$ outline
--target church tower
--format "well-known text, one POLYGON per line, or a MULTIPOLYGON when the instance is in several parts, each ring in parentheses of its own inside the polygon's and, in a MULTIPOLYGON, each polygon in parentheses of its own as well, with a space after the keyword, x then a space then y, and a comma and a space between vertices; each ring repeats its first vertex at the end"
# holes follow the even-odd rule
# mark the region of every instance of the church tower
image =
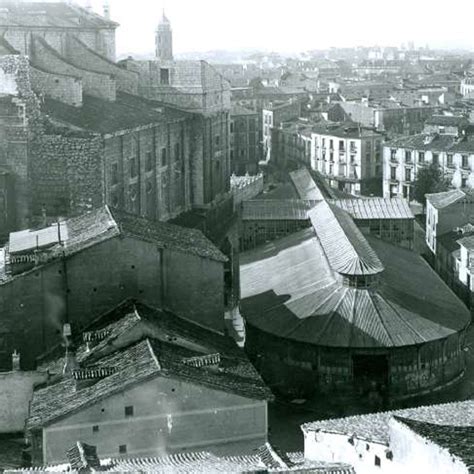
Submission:
POLYGON ((157 29, 156 34, 156 58, 162 61, 173 61, 172 36, 172 32, 171 25, 163 10, 162 17, 157 29))

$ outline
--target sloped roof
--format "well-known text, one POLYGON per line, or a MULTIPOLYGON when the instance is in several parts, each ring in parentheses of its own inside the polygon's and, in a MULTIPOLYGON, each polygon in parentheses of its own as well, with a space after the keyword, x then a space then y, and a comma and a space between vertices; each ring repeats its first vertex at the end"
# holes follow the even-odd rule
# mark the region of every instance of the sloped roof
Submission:
POLYGON ((415 218, 410 208, 408 203, 405 199, 397 198, 383 198, 376 197, 364 199, 340 199, 328 201, 331 203, 349 213, 353 219, 411 219, 415 218))
MULTIPOLYGON (((232 339, 201 327, 167 312, 130 302, 119 307, 89 328, 92 332, 101 330, 106 336, 90 349, 79 338, 76 357, 81 369, 100 368, 115 369, 93 385, 85 388, 75 388, 75 380, 67 378, 47 387, 35 391, 33 397, 26 429, 38 429, 112 395, 157 376, 176 378, 195 384, 257 400, 271 399, 272 395, 253 366, 232 339), (217 364, 220 370, 214 370, 205 363, 201 365, 185 363, 190 358, 205 357, 216 352, 220 355, 217 364)), ((62 355, 43 364, 42 369, 59 375, 65 362, 62 355)))
POLYGON ((466 197, 466 193, 459 189, 454 189, 444 192, 428 194, 426 196, 427 201, 431 204, 437 209, 443 209, 465 198, 466 197))
POLYGON ((66 28, 75 29, 116 28, 119 24, 83 8, 77 5, 64 2, 52 2, 20 1, 2 0, 0 7, 8 10, 7 15, 0 17, 0 26, 38 28, 66 28))
POLYGON ((474 423, 474 400, 426 406, 361 415, 317 421, 303 424, 302 427, 303 432, 318 431, 333 433, 344 434, 349 436, 353 435, 360 439, 384 444, 388 444, 389 440, 389 422, 391 418, 395 416, 417 421, 439 425, 472 427, 474 423))
POLYGON ((338 273, 345 275, 373 275, 382 272, 384 268, 378 257, 352 219, 347 213, 338 207, 323 200, 307 213, 331 268, 338 273))
POLYGON ((463 462, 470 468, 474 468, 474 419, 471 420, 472 426, 461 426, 443 425, 410 419, 399 416, 394 416, 395 420, 409 427, 414 432, 424 438, 449 451, 449 453, 455 456, 463 462))
POLYGON ((296 189, 300 199, 307 200, 325 200, 324 196, 315 182, 307 168, 304 167, 290 173, 290 177, 296 189))
POLYGON ((455 143, 456 137, 449 135, 444 135, 444 134, 432 136, 428 142, 426 141, 429 135, 423 134, 416 134, 418 135, 403 136, 395 138, 386 143, 384 146, 394 148, 406 148, 416 150, 447 151, 451 149, 455 143))
POLYGON ((242 204, 242 213, 241 217, 243 221, 254 220, 308 220, 308 210, 315 205, 317 201, 313 201, 293 199, 278 200, 264 199, 255 199, 257 200, 243 201, 242 204))
POLYGON ((370 244, 377 253, 385 269, 380 275, 377 287, 369 289, 357 289, 344 286, 331 269, 314 230, 309 228, 251 251, 241 254, 241 309, 247 323, 273 335, 319 346, 368 348, 381 347, 396 347, 418 344, 447 337, 466 327, 470 320, 470 313, 445 284, 418 255, 375 238, 369 237, 370 244))
POLYGON ((446 126, 465 126, 469 124, 469 121, 465 117, 459 116, 435 115, 434 115, 424 122, 429 125, 446 126))

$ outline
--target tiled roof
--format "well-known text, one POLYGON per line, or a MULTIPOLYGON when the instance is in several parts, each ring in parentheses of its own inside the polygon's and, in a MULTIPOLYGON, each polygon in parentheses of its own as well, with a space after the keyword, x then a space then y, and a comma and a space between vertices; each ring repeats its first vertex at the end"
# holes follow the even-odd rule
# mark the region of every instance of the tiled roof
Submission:
POLYGON ((430 137, 425 134, 418 134, 416 135, 398 137, 386 143, 384 146, 392 148, 406 148, 415 150, 436 151, 446 151, 451 149, 457 139, 451 135, 437 135, 430 137))
POLYGON ((344 286, 334 274, 327 262, 326 257, 313 229, 309 228, 241 255, 241 311, 247 323, 273 335, 319 346, 346 347, 396 347, 418 344, 447 337, 466 327, 470 320, 470 313, 443 282, 420 257, 409 251, 372 237, 368 237, 370 244, 378 256, 385 269, 380 275, 377 287, 369 289, 357 289, 344 286))
POLYGON ((323 200, 311 209, 308 214, 318 239, 331 268, 338 273, 345 275, 371 275, 381 273, 384 268, 378 257, 352 219, 347 213, 338 207, 323 200))
POLYGON ((364 199, 337 199, 329 202, 349 213, 353 219, 361 219, 365 220, 376 219, 414 219, 414 216, 410 208, 408 203, 405 199, 397 198, 381 198, 376 197, 364 199))
POLYGON ((466 193, 459 189, 454 189, 444 192, 428 194, 426 196, 427 201, 431 204, 437 209, 443 209, 465 198, 466 197, 466 193))
POLYGON ((430 423, 425 421, 419 421, 399 416, 394 416, 395 420, 407 426, 413 431, 422 437, 433 442, 442 448, 447 449, 450 453, 458 458, 468 467, 472 469, 474 466, 474 418, 471 418, 471 426, 462 426, 442 425, 434 423, 430 423))
POLYGON ((106 134, 156 123, 160 123, 185 116, 185 112, 177 111, 157 103, 135 96, 121 92, 117 92, 117 98, 114 102, 95 97, 84 95, 82 107, 75 107, 47 97, 42 107, 43 112, 58 122, 71 125, 88 132, 106 134))
POLYGON ((472 427, 474 424, 474 400, 404 409, 342 418, 324 420, 302 424, 302 432, 319 431, 334 433, 345 434, 349 436, 353 435, 360 439, 385 444, 389 444, 389 421, 394 415, 406 419, 413 420, 440 425, 472 427))
POLYGON ((222 262, 227 261, 227 257, 199 230, 147 219, 115 209, 111 209, 111 213, 122 235, 126 235, 152 242, 161 248, 174 250, 222 262))
POLYGON ((257 199, 259 200, 242 201, 242 221, 255 220, 308 220, 308 210, 315 205, 317 201, 300 200, 294 199, 283 200, 257 199))
POLYGON ((324 200, 324 196, 315 182, 307 168, 304 167, 290 173, 290 177, 296 189, 300 199, 307 200, 324 200))
POLYGON ((349 122, 342 124, 337 123, 331 124, 330 123, 324 124, 315 124, 313 127, 313 132, 317 134, 334 136, 341 138, 353 138, 355 139, 359 138, 372 137, 382 137, 382 135, 378 132, 369 128, 364 128, 355 123, 349 122))
MULTIPOLYGON (((333 462, 322 462, 305 460, 302 453, 289 453, 285 456, 286 462, 276 465, 270 461, 266 455, 272 449, 268 444, 254 454, 246 454, 222 457, 206 452, 185 452, 157 457, 148 457, 120 459, 108 459, 102 460, 99 470, 103 472, 132 472, 166 474, 214 474, 223 473, 228 474, 232 473, 243 474, 270 472, 275 473, 291 472, 321 474, 355 474, 354 469, 349 464, 333 462)), ((26 469, 10 470, 7 473, 36 472, 69 472, 73 467, 69 464, 65 465, 26 469)))
MULTIPOLYGON (((88 333, 99 330, 109 335, 92 346, 78 339, 76 357, 81 369, 101 372, 101 377, 94 385, 75 390, 75 382, 73 378, 64 379, 52 385, 34 392, 27 424, 27 429, 37 429, 136 384, 157 376, 176 378, 216 390, 232 393, 248 398, 262 400, 271 399, 272 395, 253 366, 231 338, 210 331, 170 313, 131 303, 126 303, 102 318, 88 329, 88 333), (206 358, 211 356, 213 365, 218 365, 219 371, 206 363, 188 364, 189 359, 206 358)), ((61 374, 65 358, 61 355, 44 363, 40 368, 54 374, 61 374)))
POLYGON ((26 1, 22 2, 7 0, 2 0, 0 7, 8 10, 8 14, 4 15, 0 19, 0 26, 17 27, 29 27, 46 28, 57 27, 70 29, 93 28, 116 28, 118 24, 105 18, 76 5, 63 2, 36 2, 26 1))
POLYGON ((468 125, 469 121, 465 117, 457 116, 438 115, 434 115, 428 119, 425 123, 430 125, 445 126, 454 126, 458 127, 459 126, 468 125))

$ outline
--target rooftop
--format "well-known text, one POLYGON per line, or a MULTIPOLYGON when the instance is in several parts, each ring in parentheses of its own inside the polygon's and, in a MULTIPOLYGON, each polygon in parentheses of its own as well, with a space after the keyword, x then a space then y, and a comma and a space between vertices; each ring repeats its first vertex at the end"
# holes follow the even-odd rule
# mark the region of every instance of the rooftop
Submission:
POLYGON ((396 148, 406 148, 415 150, 436 151, 445 151, 451 149, 455 143, 456 137, 449 135, 438 135, 430 136, 426 134, 418 134, 416 135, 404 136, 393 139, 386 143, 385 147, 396 148))
POLYGON ((257 112, 255 111, 242 106, 236 103, 232 103, 231 111, 230 112, 231 116, 245 116, 249 115, 250 116, 257 115, 257 112))
POLYGON ((241 217, 243 221, 258 220, 308 220, 308 210, 312 208, 316 203, 316 201, 301 200, 295 199, 274 200, 270 199, 256 199, 258 200, 242 201, 242 212, 241 217))
POLYGON ((317 185, 307 168, 303 167, 295 171, 290 172, 290 178, 301 200, 312 200, 310 201, 324 200, 325 198, 323 194, 317 185))
MULTIPOLYGON (((111 395, 125 390, 135 385, 155 377, 169 377, 254 399, 270 400, 273 396, 244 354, 236 345, 233 339, 208 330, 168 312, 148 307, 137 303, 127 302, 110 313, 88 328, 82 339, 76 338, 76 358, 82 371, 104 369, 102 378, 92 385, 81 388, 77 387, 73 378, 63 378, 58 382, 34 392, 26 429, 38 429, 111 395), (199 358, 203 359, 202 365, 194 362, 199 358), (210 365, 219 366, 215 371, 210 365)), ((41 369, 60 375, 64 364, 64 355, 44 360, 41 369)))
POLYGON ((372 129, 362 127, 355 123, 349 122, 345 123, 329 123, 325 124, 319 123, 314 124, 312 128, 313 132, 317 134, 334 136, 340 138, 352 138, 357 139, 375 137, 382 137, 382 134, 372 129))
POLYGON ((314 345, 338 347, 395 347, 419 344, 447 337, 468 326, 471 314, 422 258, 412 252, 372 237, 362 240, 355 229, 347 233, 337 229, 337 217, 319 203, 311 211, 313 227, 241 254, 241 309, 248 323, 268 333, 314 345), (375 288, 357 288, 345 286, 331 266, 343 271, 380 272, 375 288))
POLYGON ((463 462, 471 469, 474 467, 474 424, 470 426, 461 426, 443 425, 422 421, 412 420, 408 418, 404 418, 399 416, 394 416, 395 420, 409 427, 414 432, 426 439, 447 450, 463 462))
POLYGON ((46 28, 54 27, 72 29, 103 28, 116 28, 118 24, 83 8, 75 4, 57 1, 58 2, 41 2, 2 0, 1 7, 7 14, 0 17, 0 27, 5 26, 11 27, 46 28))
POLYGON ((140 97, 117 91, 117 101, 110 101, 86 95, 83 96, 83 106, 75 107, 54 99, 46 98, 42 110, 54 120, 65 125, 70 125, 84 131, 95 133, 106 134, 182 118, 186 116, 185 112, 175 110, 156 102, 149 101, 140 97))
POLYGON ((437 193, 427 194, 426 197, 427 201, 431 204, 437 209, 442 209, 446 208, 455 203, 465 198, 466 198, 466 193, 459 189, 453 189, 448 191, 437 193))
POLYGON ((389 445, 389 422, 391 418, 395 416, 403 418, 405 420, 411 420, 443 426, 473 427, 474 413, 474 400, 465 401, 405 409, 342 418, 325 420, 307 423, 302 425, 303 432, 318 431, 341 434, 349 436, 353 435, 360 439, 389 445))
POLYGON ((443 126, 453 126, 457 127, 464 126, 468 126, 469 122, 465 117, 461 116, 436 115, 435 115, 434 115, 424 123, 430 125, 443 126))
POLYGON ((330 200, 329 202, 349 213, 353 219, 359 220, 372 219, 414 219, 414 216, 410 208, 408 203, 405 199, 397 198, 385 198, 373 197, 375 198, 347 199, 330 200))

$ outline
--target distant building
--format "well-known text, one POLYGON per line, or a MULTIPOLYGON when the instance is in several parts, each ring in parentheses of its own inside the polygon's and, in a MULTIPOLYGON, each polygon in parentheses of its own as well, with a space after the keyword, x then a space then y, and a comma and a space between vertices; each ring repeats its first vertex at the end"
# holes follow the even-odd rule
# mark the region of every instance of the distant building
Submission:
POLYGON ((97 454, 104 457, 156 456, 165 453, 187 452, 202 448, 217 453, 236 454, 250 452, 267 442, 267 400, 274 398, 244 354, 232 339, 210 331, 168 312, 136 304, 125 304, 97 321, 85 331, 70 338, 66 344, 66 354, 48 358, 41 367, 53 377, 46 387, 37 389, 33 394, 26 426, 26 432, 31 445, 33 462, 48 464, 67 461, 66 450, 78 440, 97 446, 97 454))
POLYGON ((325 177, 331 186, 345 192, 355 195, 369 195, 374 193, 381 194, 382 169, 382 146, 383 136, 372 129, 363 128, 354 123, 327 123, 329 124, 314 125, 312 131, 312 146, 311 167, 325 177))
POLYGON ((303 397, 313 393, 326 394, 345 400, 352 397, 391 399, 403 398, 441 388, 462 377, 464 370, 464 337, 470 322, 470 313, 422 258, 411 252, 371 236, 364 236, 347 213, 333 204, 321 200, 307 212, 312 226, 241 254, 241 312, 247 323, 247 350, 257 368, 271 388, 294 397, 303 397))
POLYGON ((156 35, 156 48, 155 55, 158 60, 163 61, 173 61, 173 51, 172 32, 171 25, 163 9, 162 17, 157 28, 156 35))
POLYGON ((304 454, 306 459, 313 460, 350 463, 357 472, 370 474, 375 473, 406 473, 436 472, 450 474, 472 474, 472 462, 474 455, 474 403, 469 401, 427 406, 312 422, 302 425, 305 442, 304 454))
POLYGON ((263 128, 263 145, 264 161, 268 162, 270 160, 272 153, 272 129, 277 128, 284 122, 290 121, 299 117, 301 113, 301 104, 300 100, 290 99, 286 101, 271 102, 266 106, 262 109, 263 128))
POLYGON ((230 158, 231 172, 237 175, 254 174, 258 173, 258 164, 260 160, 260 138, 258 128, 259 117, 256 111, 251 110, 234 103, 231 108, 230 117, 230 158))
POLYGON ((468 99, 474 98, 474 82, 472 77, 464 78, 461 82, 460 88, 460 92, 462 96, 468 99))
POLYGON ((35 368, 36 357, 62 341, 61 326, 66 321, 79 331, 96 317, 116 306, 126 298, 137 298, 153 306, 166 308, 177 314, 216 331, 224 332, 224 312, 231 304, 229 296, 235 283, 232 272, 228 272, 224 282, 225 265, 230 265, 229 260, 199 231, 161 222, 147 220, 122 211, 102 207, 76 218, 72 218, 55 225, 37 230, 25 230, 10 234, 8 245, 0 255, 0 310, 3 319, 2 356, 0 367, 5 370, 10 368, 10 355, 16 348, 22 355, 22 369, 35 368))
POLYGON ((383 153, 384 172, 383 185, 383 193, 385 197, 401 196, 410 200, 414 198, 412 188, 418 171, 425 166, 432 164, 439 165, 445 177, 454 188, 474 188, 474 141, 467 137, 458 138, 454 135, 442 134, 419 134, 414 136, 396 138, 384 144, 383 153))

